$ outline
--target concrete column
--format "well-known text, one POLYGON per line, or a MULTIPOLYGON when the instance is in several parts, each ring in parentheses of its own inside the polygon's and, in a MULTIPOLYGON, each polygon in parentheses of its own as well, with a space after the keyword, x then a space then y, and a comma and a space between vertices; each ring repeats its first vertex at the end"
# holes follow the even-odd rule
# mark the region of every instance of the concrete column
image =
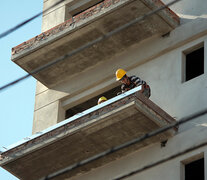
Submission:
POLYGON ((32 134, 34 134, 43 130, 47 128, 56 124, 64 119, 65 114, 65 110, 61 107, 60 102, 59 100, 56 101, 51 103, 46 106, 43 107, 34 111, 34 115, 33 126, 32 134))

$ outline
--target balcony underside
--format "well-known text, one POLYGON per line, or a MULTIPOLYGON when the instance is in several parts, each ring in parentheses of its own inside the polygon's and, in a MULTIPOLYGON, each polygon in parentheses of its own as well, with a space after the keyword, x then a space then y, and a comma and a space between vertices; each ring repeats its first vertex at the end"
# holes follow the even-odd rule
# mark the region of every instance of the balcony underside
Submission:
MULTIPOLYGON (((83 113, 82 117, 77 117, 72 121, 67 122, 60 126, 37 137, 26 142, 7 151, 2 154, 6 158, 1 162, 1 166, 16 176, 23 180, 36 180, 67 167, 117 146, 139 137, 156 129, 175 122, 175 120, 151 101, 138 92, 135 92, 117 100, 117 101, 113 98, 100 105, 94 107, 83 113)), ((124 156, 132 152, 140 149, 146 146, 166 140, 174 135, 177 129, 174 128, 118 151, 80 167, 74 169, 60 176, 55 177, 54 179, 62 179, 84 173, 124 156)))
MULTIPOLYGON (((140 16, 144 15, 152 10, 163 6, 162 1, 144 0, 121 0, 113 1, 107 5, 108 0, 101 3, 103 7, 101 8, 97 4, 97 11, 89 13, 90 11, 83 12, 83 13, 74 17, 74 22, 68 21, 52 29, 45 32, 26 42, 25 42, 18 46, 13 48, 12 60, 26 71, 30 73, 40 67, 55 60, 56 59, 100 37, 104 36, 108 33, 140 16)), ((64 60, 38 73, 33 75, 38 80, 45 85, 50 88, 71 78, 77 74, 90 68, 100 63, 113 58, 113 57, 122 52, 127 50, 130 46, 141 42, 153 36, 166 34, 179 25, 179 19, 170 9, 165 9, 156 14, 146 18, 139 22, 134 24, 127 28, 92 46, 87 48, 64 60)))

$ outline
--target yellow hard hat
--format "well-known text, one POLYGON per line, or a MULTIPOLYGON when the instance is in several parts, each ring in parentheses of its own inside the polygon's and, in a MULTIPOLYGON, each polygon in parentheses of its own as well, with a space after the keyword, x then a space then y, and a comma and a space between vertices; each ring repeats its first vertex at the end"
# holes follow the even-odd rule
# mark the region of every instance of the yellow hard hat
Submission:
POLYGON ((126 71, 122 69, 118 69, 116 72, 116 79, 118 82, 121 78, 122 80, 122 78, 126 73, 126 71))
POLYGON ((103 96, 98 99, 98 104, 103 103, 101 102, 107 101, 107 98, 103 96))

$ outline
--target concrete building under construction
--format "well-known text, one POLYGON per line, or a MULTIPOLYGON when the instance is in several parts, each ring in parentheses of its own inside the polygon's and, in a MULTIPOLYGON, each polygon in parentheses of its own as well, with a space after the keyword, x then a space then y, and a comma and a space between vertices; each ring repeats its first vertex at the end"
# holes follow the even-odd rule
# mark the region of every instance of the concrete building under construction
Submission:
POLYGON ((207 0, 183 0, 177 1, 166 7, 172 1, 166 0, 106 0, 67 0, 59 2, 58 0, 44 0, 43 10, 47 10, 42 16, 42 33, 12 49, 12 61, 29 73, 37 80, 33 126, 33 131, 31 136, 9 147, 1 154, 3 158, 0 163, 2 167, 20 179, 25 180, 70 180, 110 180, 115 179, 152 180, 207 180, 207 146, 207 125, 206 118, 207 96, 206 92, 207 84, 207 55, 207 0), (140 86, 119 95, 120 89, 120 83, 116 81, 115 73, 118 68, 126 69, 128 75, 135 75, 146 81, 150 85, 152 93, 150 99, 147 98, 140 93, 140 86), (97 99, 104 95, 108 100, 101 104, 97 105, 97 99))

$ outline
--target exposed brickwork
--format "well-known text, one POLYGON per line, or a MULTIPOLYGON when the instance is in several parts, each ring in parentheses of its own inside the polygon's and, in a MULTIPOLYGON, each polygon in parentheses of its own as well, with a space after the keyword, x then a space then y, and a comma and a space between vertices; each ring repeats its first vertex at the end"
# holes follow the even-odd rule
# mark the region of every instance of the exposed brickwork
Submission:
POLYGON ((110 104, 99 109, 95 111, 85 115, 60 127, 57 128, 29 141, 14 148, 10 150, 3 153, 1 154, 4 156, 10 155, 19 151, 24 150, 30 147, 30 146, 38 144, 43 142, 48 139, 56 136, 61 133, 74 128, 91 120, 109 112, 117 108, 134 100, 136 96, 137 95, 133 94, 112 104, 110 104))
POLYGON ((24 50, 28 49, 41 41, 45 40, 49 37, 60 32, 65 29, 71 26, 74 26, 75 23, 79 22, 88 18, 92 16, 105 9, 110 7, 112 5, 117 3, 121 1, 122 0, 106 0, 90 8, 62 23, 40 34, 29 40, 22 43, 17 46, 12 48, 12 55, 18 54, 20 52, 24 50))
MULTIPOLYGON (((31 48, 35 45, 44 40, 48 39, 48 37, 50 37, 62 31, 63 30, 68 28, 72 26, 76 23, 86 19, 102 11, 107 8, 108 8, 114 4, 115 4, 123 0, 106 0, 86 10, 70 19, 40 34, 29 40, 24 42, 17 46, 12 48, 12 55, 15 55, 23 51, 31 48)), ((179 22, 179 17, 172 11, 168 8, 164 10, 169 14, 169 16, 177 22, 179 22)), ((162 1, 158 0, 152 0, 155 6, 159 7, 164 5, 164 3, 162 1)), ((144 0, 142 1, 146 3, 146 0, 144 0)))
MULTIPOLYGON (((168 114, 155 104, 149 99, 147 98, 142 94, 138 92, 137 92, 133 94, 113 103, 103 107, 97 110, 85 115, 74 120, 68 123, 48 132, 20 145, 1 154, 5 157, 8 156, 12 156, 13 152, 15 154, 16 152, 24 150, 32 146, 43 142, 47 140, 47 139, 54 138, 61 133, 65 132, 66 133, 67 131, 86 123, 96 118, 112 111, 124 105, 134 101, 139 101, 138 103, 143 105, 156 114, 163 122, 163 124, 169 124, 177 121, 174 119, 168 114)), ((176 130, 177 132, 177 128, 173 128, 175 132, 176 130)))
POLYGON ((73 169, 71 172, 65 173, 64 177, 60 176, 57 179, 65 179, 81 173, 85 173, 93 169, 101 166, 115 160, 144 147, 161 141, 171 137, 175 134, 175 131, 165 132, 155 136, 147 136, 145 134, 155 130, 158 128, 174 122, 175 120, 166 116, 164 111, 160 109, 142 94, 138 92, 132 94, 115 101, 88 113, 56 128, 9 150, 3 153, 2 152, 4 166, 1 166, 11 172, 21 179, 26 179, 35 180, 70 166, 87 159, 103 152, 107 151, 113 147, 119 146, 136 138, 140 138, 140 140, 112 154, 106 154, 103 159, 98 159, 78 168, 73 169), (147 106, 144 107, 146 102, 147 106))

